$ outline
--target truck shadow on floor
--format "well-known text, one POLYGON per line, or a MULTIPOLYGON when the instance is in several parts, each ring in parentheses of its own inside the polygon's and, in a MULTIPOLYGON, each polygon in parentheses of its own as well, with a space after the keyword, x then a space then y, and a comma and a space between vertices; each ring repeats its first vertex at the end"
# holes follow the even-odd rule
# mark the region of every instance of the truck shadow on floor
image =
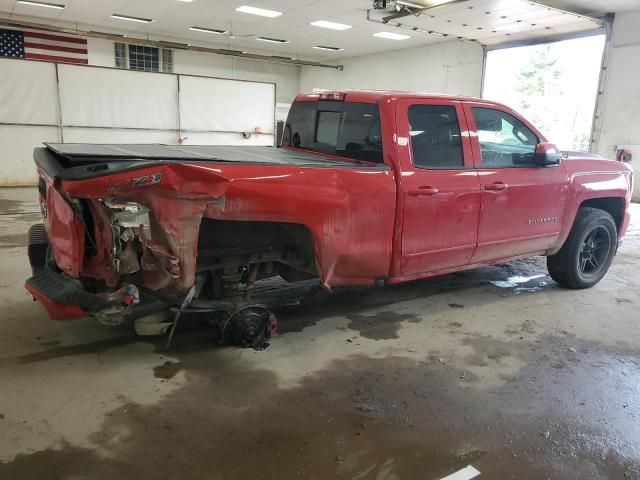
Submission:
MULTIPOLYGON (((534 277, 547 274, 543 256, 521 260, 508 264, 485 267, 401 284, 378 287, 338 287, 329 292, 323 289, 317 281, 290 283, 278 278, 257 282, 254 290, 258 299, 271 295, 276 296, 272 310, 278 318, 278 334, 283 335, 301 331, 329 317, 340 316, 350 319, 349 327, 364 337, 376 340, 398 338, 397 331, 404 321, 419 322, 414 315, 397 312, 393 306, 399 303, 420 298, 433 298, 428 311, 433 314, 450 309, 466 308, 464 297, 440 301, 438 295, 454 294, 477 288, 483 288, 482 295, 475 295, 476 307, 480 298, 483 303, 517 294, 530 294, 541 290, 539 277, 533 283, 535 288, 527 289, 527 284, 520 284, 514 288, 499 288, 492 285, 491 281, 504 281, 512 276, 534 277)), ((119 328, 115 337, 92 343, 68 346, 59 346, 43 351, 0 360, 0 367, 43 361, 54 358, 101 352, 113 348, 137 342, 151 343, 157 352, 164 351, 165 337, 138 337, 131 328, 119 328)), ((180 320, 170 353, 189 352, 221 347, 218 332, 201 319, 186 315, 180 320)), ((83 322, 98 321, 90 318, 69 323, 68 328, 83 328, 83 322)), ((545 290, 559 288, 552 281, 548 281, 545 290)))

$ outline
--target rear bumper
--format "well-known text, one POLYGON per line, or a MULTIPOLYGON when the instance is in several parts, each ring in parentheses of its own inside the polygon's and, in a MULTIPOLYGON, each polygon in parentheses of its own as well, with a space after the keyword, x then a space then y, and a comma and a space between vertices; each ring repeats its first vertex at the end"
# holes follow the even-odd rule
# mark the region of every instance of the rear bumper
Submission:
POLYGON ((69 277, 51 267, 47 262, 48 254, 48 238, 43 224, 37 224, 30 228, 28 238, 29 242, 28 254, 33 274, 26 282, 25 287, 45 308, 51 319, 60 320, 66 320, 80 318, 95 314, 117 305, 124 306, 137 302, 137 291, 134 285, 129 286, 112 293, 100 295, 91 293, 86 291, 80 281, 69 277))
POLYGON ((25 285, 25 288, 33 295, 34 299, 43 305, 51 319, 58 320, 69 320, 86 317, 89 314, 77 305, 62 304, 48 297, 46 293, 38 289, 32 280, 36 277, 31 277, 25 285))

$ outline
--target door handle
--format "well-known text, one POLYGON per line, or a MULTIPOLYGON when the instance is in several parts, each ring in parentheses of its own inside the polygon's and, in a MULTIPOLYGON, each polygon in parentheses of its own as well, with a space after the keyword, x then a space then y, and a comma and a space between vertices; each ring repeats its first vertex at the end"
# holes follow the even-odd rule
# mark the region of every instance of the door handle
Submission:
POLYGON ((495 182, 491 184, 484 185, 484 190, 491 191, 502 191, 508 188, 508 185, 502 182, 495 182))
POLYGON ((436 188, 435 188, 428 186, 423 186, 415 190, 411 190, 408 192, 410 196, 429 196, 437 194, 440 191, 436 188))

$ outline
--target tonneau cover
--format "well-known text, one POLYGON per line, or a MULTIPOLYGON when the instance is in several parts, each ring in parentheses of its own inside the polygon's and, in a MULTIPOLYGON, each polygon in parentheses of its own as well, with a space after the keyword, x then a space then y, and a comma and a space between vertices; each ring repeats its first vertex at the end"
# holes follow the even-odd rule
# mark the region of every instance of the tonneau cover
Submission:
MULTIPOLYGON (((98 162, 106 162, 139 160, 146 161, 176 161, 180 162, 201 161, 310 166, 355 166, 351 162, 297 150, 264 146, 225 146, 191 145, 137 144, 85 144, 63 143, 45 143, 48 149, 59 156, 64 158, 71 164, 84 164, 98 162)), ((374 164, 363 162, 361 166, 384 167, 383 164, 374 164)))

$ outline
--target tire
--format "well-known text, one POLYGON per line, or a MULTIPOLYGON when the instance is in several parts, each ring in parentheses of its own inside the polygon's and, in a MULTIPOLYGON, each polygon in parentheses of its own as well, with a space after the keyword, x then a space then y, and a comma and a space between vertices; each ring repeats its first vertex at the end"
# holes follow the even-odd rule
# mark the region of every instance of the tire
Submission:
POLYGON ((598 283, 608 271, 616 252, 617 244, 617 231, 615 223, 611 215, 605 211, 595 208, 585 207, 578 210, 573 226, 566 241, 558 253, 547 257, 547 265, 549 273, 553 280, 564 287, 572 289, 583 289, 592 287, 598 283))

